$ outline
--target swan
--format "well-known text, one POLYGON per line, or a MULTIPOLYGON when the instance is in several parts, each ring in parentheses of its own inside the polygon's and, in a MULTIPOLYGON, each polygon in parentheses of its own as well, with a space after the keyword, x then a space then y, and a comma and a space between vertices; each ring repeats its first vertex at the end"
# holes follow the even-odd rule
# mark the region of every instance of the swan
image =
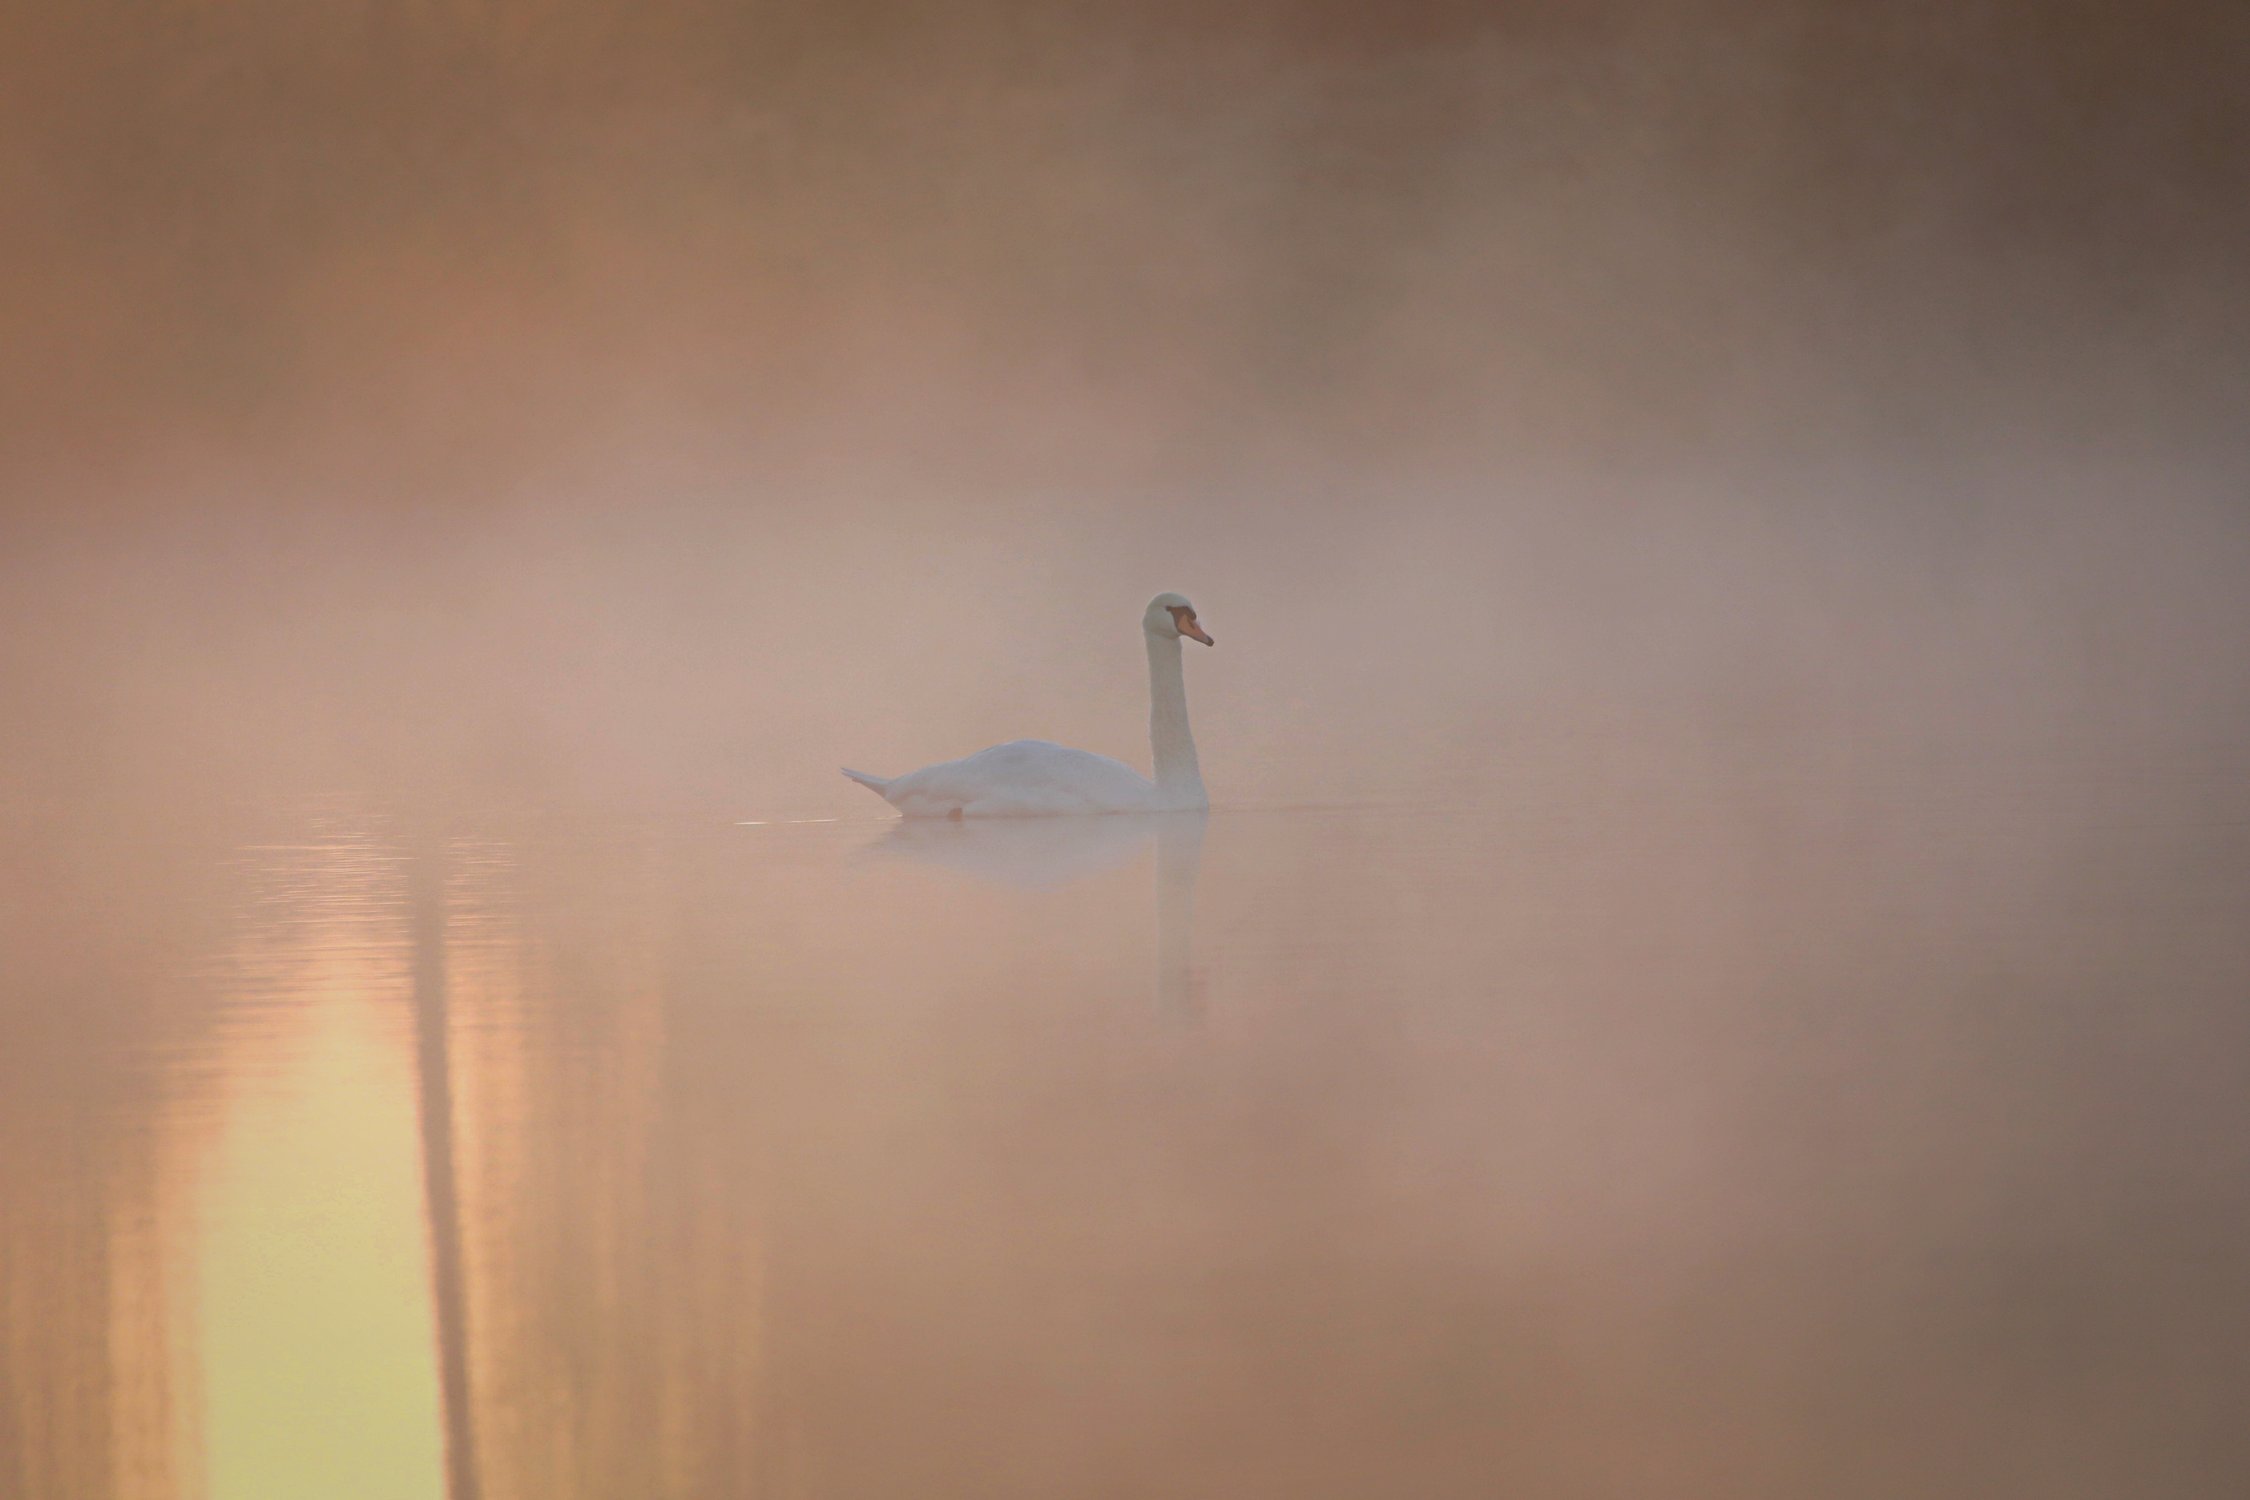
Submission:
POLYGON ((1189 725, 1182 667, 1182 637, 1210 646, 1216 642, 1198 623, 1195 607, 1178 593, 1163 593, 1149 603, 1142 620, 1150 671, 1150 728, 1154 781, 1112 758, 1039 740, 1016 740, 889 779, 845 768, 842 774, 877 793, 909 818, 1005 817, 1182 811, 1206 808, 1208 802, 1189 725))

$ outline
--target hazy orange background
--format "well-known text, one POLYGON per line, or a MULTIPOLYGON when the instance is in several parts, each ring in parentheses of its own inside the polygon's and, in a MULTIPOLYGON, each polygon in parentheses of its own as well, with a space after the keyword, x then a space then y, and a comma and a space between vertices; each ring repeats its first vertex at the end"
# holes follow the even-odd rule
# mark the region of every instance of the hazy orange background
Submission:
POLYGON ((1495 762, 1644 756, 1676 775, 1757 758, 2107 738, 2162 754, 2231 740, 2248 724, 2244 398, 2250 397, 2250 221, 2236 177, 2250 130, 2241 8, 2184 4, 1280 5, 244 4, 16 6, 0 71, 0 693, 0 794, 42 800, 163 750, 184 797, 226 775, 316 787, 368 779, 731 799, 753 814, 852 806, 836 761, 890 770, 1026 732, 1137 756, 1143 731, 1132 612, 1160 587, 1192 592, 1221 639, 1191 684, 1220 800, 1438 795, 1495 762))

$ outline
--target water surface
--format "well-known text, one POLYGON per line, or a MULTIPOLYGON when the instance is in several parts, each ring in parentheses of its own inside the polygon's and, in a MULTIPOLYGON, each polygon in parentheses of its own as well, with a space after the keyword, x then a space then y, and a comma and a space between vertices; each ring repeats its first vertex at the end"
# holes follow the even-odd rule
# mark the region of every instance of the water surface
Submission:
POLYGON ((4 870, 9 976, 0 1022, 0 1473, 32 1500, 325 1498, 1306 1496, 2195 1497, 2242 1493, 2250 1467, 2238 1396, 2250 1386, 2250 803, 2224 764, 2052 765, 1768 777, 1677 792, 1654 780, 1513 786, 1475 806, 1318 807, 984 828, 762 821, 746 808, 630 820, 550 807, 242 798, 192 821, 93 801, 22 810, 4 870))

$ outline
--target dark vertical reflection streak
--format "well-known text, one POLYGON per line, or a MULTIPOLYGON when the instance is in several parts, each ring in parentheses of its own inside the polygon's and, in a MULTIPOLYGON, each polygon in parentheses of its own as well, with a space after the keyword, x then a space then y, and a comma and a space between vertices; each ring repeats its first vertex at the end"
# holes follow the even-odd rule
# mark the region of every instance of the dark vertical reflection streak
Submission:
POLYGON ((462 1260, 462 1226, 455 1164, 445 954, 444 867, 441 841, 427 837, 417 842, 409 860, 419 1112, 429 1224, 448 1493, 450 1500, 476 1500, 479 1493, 469 1382, 467 1307, 462 1260))

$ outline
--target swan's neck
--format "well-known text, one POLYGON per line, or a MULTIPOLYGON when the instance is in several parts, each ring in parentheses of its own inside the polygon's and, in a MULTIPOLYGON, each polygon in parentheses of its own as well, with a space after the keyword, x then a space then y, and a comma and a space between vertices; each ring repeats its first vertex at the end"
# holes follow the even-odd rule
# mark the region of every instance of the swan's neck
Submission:
POLYGON ((1189 725, 1180 639, 1152 634, 1147 637, 1151 695, 1151 743, 1155 785, 1162 803, 1169 808, 1200 808, 1208 802, 1189 725))

